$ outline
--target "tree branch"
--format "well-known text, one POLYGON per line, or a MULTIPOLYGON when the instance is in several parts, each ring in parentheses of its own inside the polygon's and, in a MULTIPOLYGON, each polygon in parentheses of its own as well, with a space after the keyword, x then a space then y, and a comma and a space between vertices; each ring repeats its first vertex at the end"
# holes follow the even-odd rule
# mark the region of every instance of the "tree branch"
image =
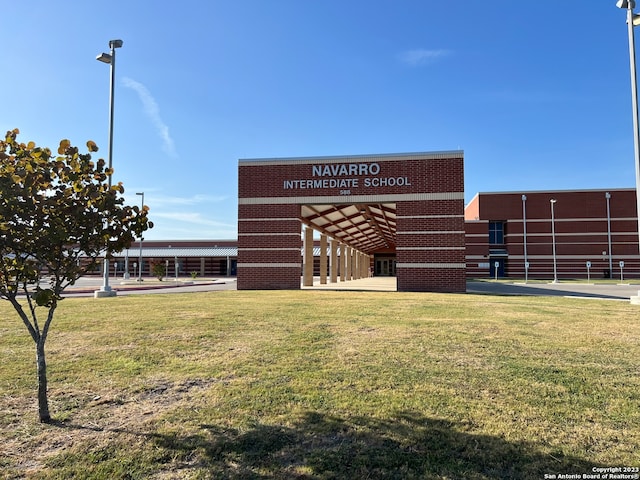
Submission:
POLYGON ((40 334, 38 330, 33 326, 25 312, 22 306, 17 300, 15 294, 8 299, 22 320, 29 332, 34 342, 37 344, 40 339, 40 334))

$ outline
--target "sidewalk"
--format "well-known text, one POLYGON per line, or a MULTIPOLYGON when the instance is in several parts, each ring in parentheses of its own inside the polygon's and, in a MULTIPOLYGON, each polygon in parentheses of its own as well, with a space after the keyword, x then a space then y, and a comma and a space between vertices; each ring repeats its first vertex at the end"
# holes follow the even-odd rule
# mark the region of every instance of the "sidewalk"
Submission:
POLYGON ((374 291, 397 291, 397 281, 396 277, 371 277, 348 281, 331 283, 327 280, 327 284, 320 284, 320 280, 319 277, 314 277, 313 286, 301 286, 302 289, 325 290, 332 290, 336 291, 345 290, 374 291))
MULTIPOLYGON (((167 278, 161 281, 156 278, 148 277, 144 277, 141 283, 135 278, 125 280, 121 278, 116 279, 112 278, 109 279, 109 285, 112 290, 121 293, 141 291, 163 290, 174 289, 184 287, 204 287, 214 285, 220 285, 235 281, 235 277, 215 278, 198 278, 194 280, 189 277, 167 278)), ((79 279, 75 285, 66 288, 63 295, 92 295, 97 290, 101 289, 104 283, 104 278, 97 276, 86 276, 79 279)))

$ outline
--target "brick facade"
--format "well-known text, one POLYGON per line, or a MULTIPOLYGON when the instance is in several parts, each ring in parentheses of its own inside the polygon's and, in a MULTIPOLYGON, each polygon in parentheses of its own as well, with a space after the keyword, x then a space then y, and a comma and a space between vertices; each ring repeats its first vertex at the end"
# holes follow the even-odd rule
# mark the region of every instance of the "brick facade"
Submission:
POLYGON ((528 277, 554 279, 554 260, 553 249, 554 239, 556 251, 555 260, 557 278, 599 278, 608 277, 620 279, 640 278, 640 264, 635 189, 613 189, 607 190, 558 191, 479 193, 465 209, 467 277, 486 277, 495 275, 494 264, 499 263, 498 277, 525 278, 525 242, 527 260, 529 264, 528 277), (502 226, 502 238, 490 235, 490 230, 502 226), (551 219, 551 199, 555 199, 554 208, 554 230, 551 219), (609 215, 607 211, 607 192, 609 196, 609 215), (611 250, 609 250, 609 236, 611 240, 611 250), (587 261, 591 265, 587 272, 587 261), (621 270, 620 262, 624 263, 621 270))
MULTIPOLYGON (((412 154, 243 160, 239 160, 238 252, 238 289, 300 289, 301 261, 301 209, 303 205, 350 204, 395 204, 397 216, 396 246, 398 291, 432 291, 465 292, 464 205, 464 171, 463 152, 455 151, 412 154)), ((363 253, 374 255, 376 251, 363 253)))
MULTIPOLYGON (((454 156, 442 163, 441 154, 423 154, 427 158, 403 157, 404 162, 432 163, 431 167, 413 165, 412 175, 432 178, 432 182, 420 182, 421 188, 431 188, 434 178, 448 186, 450 192, 409 193, 406 185, 394 192, 387 186, 383 195, 376 195, 365 189, 366 194, 322 196, 322 202, 392 202, 396 223, 396 242, 366 253, 369 257, 354 257, 361 275, 396 275, 399 291, 462 291, 465 278, 509 277, 515 279, 525 278, 525 239, 529 278, 554 279, 550 200, 556 199, 554 206, 556 256, 556 271, 558 278, 590 278, 637 279, 640 275, 635 189, 479 193, 464 209, 462 197, 462 159, 454 156), (489 231, 497 225, 502 229, 500 239, 489 231), (611 233, 611 259, 609 255, 609 222, 611 233), (438 171, 452 169, 439 178, 438 171), (609 215, 607 215, 607 192, 609 196, 609 215)), ((268 197, 262 189, 253 194, 250 188, 252 178, 243 176, 245 184, 242 191, 252 195, 239 200, 239 240, 173 240, 144 242, 142 276, 150 275, 149 260, 169 262, 168 276, 174 276, 176 263, 181 276, 195 272, 201 276, 238 276, 239 289, 299 289, 302 270, 302 212, 319 199, 311 195, 314 189, 305 189, 305 197, 285 196, 268 197), (245 266, 236 271, 237 262, 245 266)), ((326 275, 328 283, 349 281, 353 276, 343 259, 356 254, 344 244, 329 235, 328 246, 337 243, 337 256, 331 260, 322 256, 320 240, 314 240, 313 276, 326 275), (330 268, 331 264, 338 266, 334 273, 330 268)), ((128 255, 130 275, 139 274, 139 245, 137 241, 130 249, 117 255, 112 265, 122 272, 128 255)), ((396 177, 404 174, 395 157, 379 156, 369 160, 379 163, 383 175, 388 161, 396 177)), ((252 163, 248 173, 258 174, 260 186, 269 174, 252 163)), ((318 158, 300 162, 314 165, 318 158)), ((344 158, 323 160, 345 163, 344 158)), ((257 161, 267 168, 271 162, 257 161)), ((347 157, 356 164, 362 159, 347 157)))

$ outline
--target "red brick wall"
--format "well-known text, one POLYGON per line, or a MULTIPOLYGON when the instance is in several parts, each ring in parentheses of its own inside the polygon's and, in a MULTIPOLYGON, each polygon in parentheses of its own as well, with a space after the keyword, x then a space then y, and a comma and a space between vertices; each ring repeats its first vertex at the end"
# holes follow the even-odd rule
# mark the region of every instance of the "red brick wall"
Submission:
POLYGON ((300 227, 300 205, 263 205, 239 205, 238 242, 238 266, 237 289, 300 289, 301 242, 300 227))
POLYGON ((463 199, 454 200, 413 202, 398 202, 397 207, 397 283, 399 291, 419 291, 462 292, 466 291, 464 235, 463 199))
POLYGON ((468 278, 481 278, 489 276, 489 245, 488 222, 479 220, 477 221, 465 221, 465 240, 466 248, 465 252, 466 268, 466 274, 468 278))
MULTIPOLYGON (((551 198, 558 200, 554 205, 556 258, 556 267, 558 278, 587 278, 586 261, 592 262, 589 274, 592 278, 603 278, 605 270, 609 269, 608 249, 606 190, 587 190, 583 191, 525 192, 527 257, 530 265, 529 277, 553 279, 553 247, 551 221, 551 198)), ((468 276, 489 276, 489 271, 470 267, 478 263, 479 255, 489 255, 489 248, 502 248, 507 250, 505 273, 507 277, 524 278, 524 230, 522 193, 487 193, 478 195, 478 215, 485 223, 466 222, 468 276), (505 236, 504 245, 488 245, 488 225, 489 221, 503 221, 505 226, 505 236), (480 234, 481 228, 486 228, 484 243, 480 234)), ((620 278, 619 261, 624 261, 623 278, 640 278, 640 257, 638 243, 635 189, 608 189, 611 196, 609 203, 610 208, 613 278, 620 278)))

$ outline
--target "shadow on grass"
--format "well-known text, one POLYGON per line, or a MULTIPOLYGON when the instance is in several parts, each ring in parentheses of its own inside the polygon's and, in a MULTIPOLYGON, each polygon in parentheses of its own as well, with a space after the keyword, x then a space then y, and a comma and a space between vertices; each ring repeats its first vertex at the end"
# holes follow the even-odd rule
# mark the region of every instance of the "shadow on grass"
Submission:
POLYGON ((290 427, 257 424, 245 431, 224 429, 211 425, 201 425, 201 433, 189 436, 153 433, 148 436, 154 447, 165 451, 166 457, 171 457, 174 469, 188 468, 206 472, 207 478, 239 479, 244 478, 268 479, 272 478, 325 479, 407 479, 418 478, 511 479, 544 478, 545 473, 590 473, 595 465, 583 459, 564 456, 560 453, 544 453, 536 445, 524 443, 512 443, 496 437, 467 433, 451 422, 428 418, 412 413, 401 414, 390 420, 364 418, 342 419, 317 413, 307 413, 290 427))

